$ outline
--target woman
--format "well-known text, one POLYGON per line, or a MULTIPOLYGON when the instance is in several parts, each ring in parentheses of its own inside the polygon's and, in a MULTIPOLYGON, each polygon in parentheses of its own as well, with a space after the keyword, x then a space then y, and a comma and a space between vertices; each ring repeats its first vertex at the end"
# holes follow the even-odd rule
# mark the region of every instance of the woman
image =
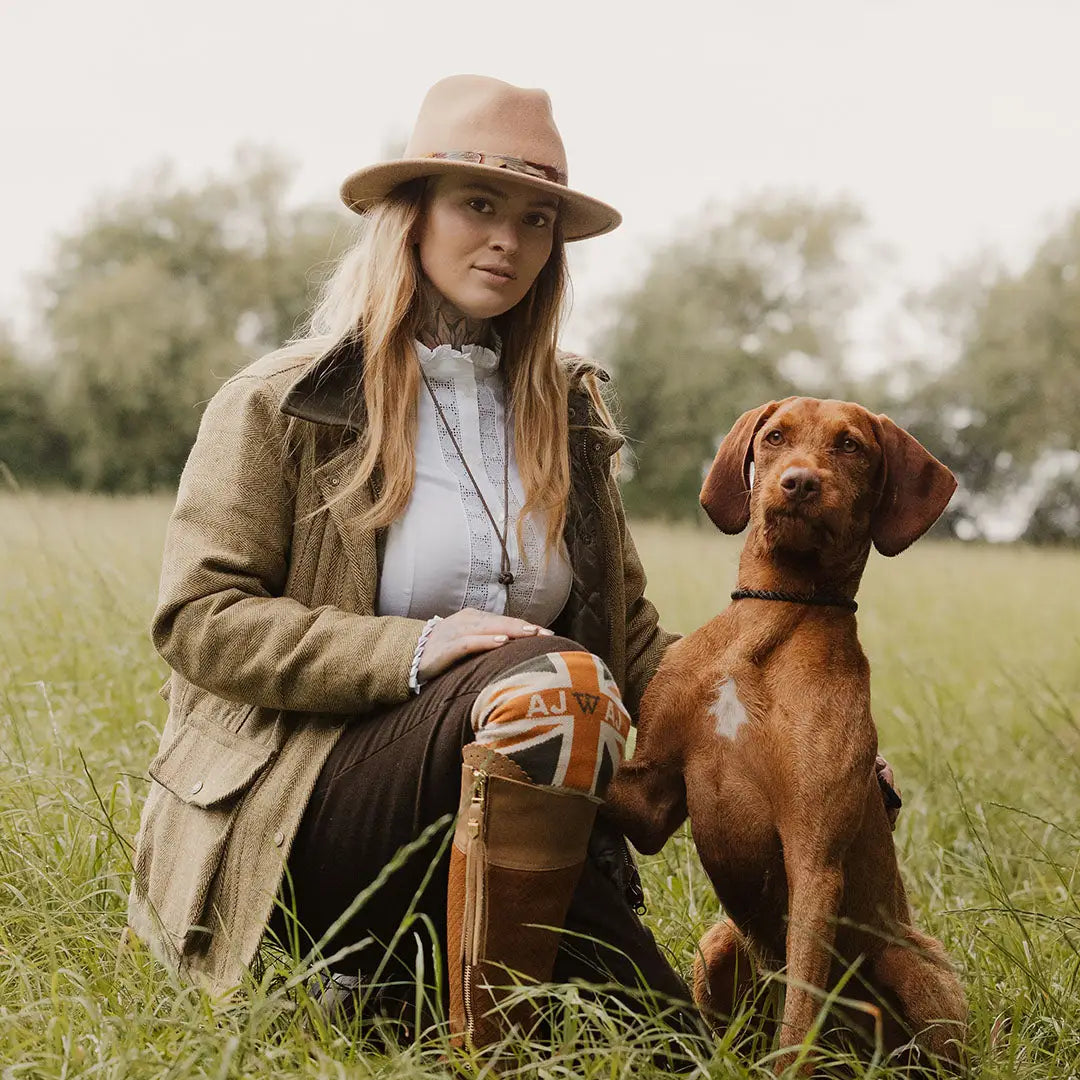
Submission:
POLYGON ((338 268, 303 340, 240 371, 210 401, 182 478, 167 536, 153 641, 170 666, 169 713, 137 842, 129 922, 171 964, 215 990, 237 983, 267 930, 303 953, 316 942, 338 972, 383 980, 415 970, 417 948, 410 932, 385 964, 386 947, 412 904, 448 942, 451 1026, 455 1034, 482 1045, 527 1016, 519 1010, 484 1020, 499 992, 486 988, 508 969, 541 981, 578 976, 689 996, 634 913, 636 877, 623 843, 592 826, 603 786, 620 757, 631 713, 672 638, 660 629, 624 519, 610 461, 621 443, 597 390, 603 371, 555 351, 566 279, 564 242, 606 233, 621 221, 614 209, 567 186, 565 155, 546 94, 475 76, 455 76, 430 89, 402 160, 364 168, 344 182, 343 199, 366 218, 362 238, 338 268), (464 813, 450 860, 437 837, 406 861, 331 939, 326 932, 402 846, 460 805, 483 809, 470 826, 464 813))

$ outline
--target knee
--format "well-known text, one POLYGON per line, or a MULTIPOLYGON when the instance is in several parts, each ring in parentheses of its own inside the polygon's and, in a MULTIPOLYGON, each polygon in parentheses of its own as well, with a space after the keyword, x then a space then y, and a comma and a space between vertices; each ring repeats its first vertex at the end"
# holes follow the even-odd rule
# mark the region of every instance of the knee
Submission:
POLYGON ((565 650, 561 638, 548 638, 551 650, 516 664, 482 690, 472 707, 471 722, 476 741, 515 760, 536 783, 579 790, 601 795, 622 759, 631 722, 617 686, 602 659, 573 643, 565 650))

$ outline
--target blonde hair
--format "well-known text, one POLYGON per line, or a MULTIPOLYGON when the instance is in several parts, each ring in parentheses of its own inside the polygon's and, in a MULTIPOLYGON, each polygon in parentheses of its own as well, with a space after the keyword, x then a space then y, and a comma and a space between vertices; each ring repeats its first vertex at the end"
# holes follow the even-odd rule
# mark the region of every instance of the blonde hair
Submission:
MULTIPOLYGON (((360 436, 358 468, 334 501, 344 498, 378 476, 378 495, 357 524, 366 529, 384 528, 403 514, 413 490, 420 371, 414 344, 418 329, 420 268, 412 236, 423 211, 426 179, 403 183, 363 216, 359 240, 344 254, 324 286, 304 334, 287 345, 288 354, 317 357, 351 341, 361 344, 364 358, 361 388, 367 419, 360 436)), ((525 497, 521 518, 540 511, 547 514, 546 548, 553 551, 563 531, 570 485, 567 404, 567 374, 557 355, 557 342, 569 280, 561 231, 556 220, 552 253, 524 299, 492 322, 502 341, 502 364, 514 426, 515 453, 525 497)))

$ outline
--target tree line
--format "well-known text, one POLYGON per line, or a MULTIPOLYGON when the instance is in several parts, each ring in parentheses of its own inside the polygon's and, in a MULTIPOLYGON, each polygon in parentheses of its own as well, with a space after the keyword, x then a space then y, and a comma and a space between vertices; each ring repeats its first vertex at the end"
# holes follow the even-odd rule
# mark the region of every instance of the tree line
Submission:
MULTIPOLYGON (((900 346, 869 376, 850 365, 849 319, 866 290, 867 223, 851 202, 772 196, 704 210, 652 252, 640 280, 608 301, 594 352, 614 370, 618 412, 631 444, 623 490, 629 512, 639 516, 693 518, 702 476, 720 438, 742 411, 769 399, 802 393, 856 400, 906 426, 956 472, 962 485, 939 531, 967 538, 984 536, 1002 514, 1011 515, 1025 540, 1080 544, 1080 209, 1044 237, 1027 266, 1014 271, 985 258, 954 270, 933 288, 906 298, 905 317, 920 330, 917 345, 900 346)), ((280 345, 299 329, 320 279, 351 239, 350 227, 332 208, 288 204, 293 166, 270 151, 245 150, 228 174, 191 185, 164 167, 150 181, 99 205, 80 228, 60 238, 38 285, 44 340, 31 350, 0 331, 0 468, 10 485, 64 485, 102 492, 137 492, 174 486, 196 431, 203 401, 246 360, 280 345)))

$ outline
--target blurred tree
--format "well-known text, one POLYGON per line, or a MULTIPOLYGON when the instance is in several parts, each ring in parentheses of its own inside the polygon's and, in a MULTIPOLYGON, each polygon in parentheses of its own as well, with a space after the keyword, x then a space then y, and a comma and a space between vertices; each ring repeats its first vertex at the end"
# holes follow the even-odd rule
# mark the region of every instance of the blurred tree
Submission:
POLYGON ((857 296, 852 247, 864 222, 860 210, 846 202, 816 203, 798 198, 753 200, 726 214, 710 210, 683 234, 653 253, 642 281, 612 302, 609 328, 597 349, 616 371, 618 396, 627 433, 635 445, 636 460, 624 490, 628 510, 643 515, 693 517, 704 472, 721 438, 743 410, 797 392, 843 394, 846 319, 857 296))
POLYGON ((17 485, 67 481, 70 477, 67 439, 54 422, 48 396, 50 381, 48 372, 28 366, 19 359, 13 339, 6 327, 0 325, 0 491, 12 484, 17 485))
POLYGON ((940 455, 960 476, 964 488, 954 513, 965 520, 968 534, 983 531, 988 509, 1005 506, 1023 492, 1035 491, 1035 510, 1027 533, 1040 541, 1080 539, 1080 522, 1063 508, 1080 479, 1051 467, 1058 458, 1080 448, 1080 212, 1076 212, 1045 240, 1026 269, 1016 275, 1000 269, 976 282, 969 267, 954 274, 924 298, 924 310, 934 311, 954 329, 957 359, 940 371, 926 370, 902 405, 913 431, 943 449, 940 455))
POLYGON ((99 208, 84 229, 60 240, 53 268, 45 277, 46 322, 52 341, 57 374, 53 404, 71 440, 73 473, 80 486, 111 491, 136 490, 175 484, 198 424, 199 410, 195 408, 252 354, 278 346, 294 333, 312 298, 311 269, 335 257, 347 240, 347 231, 334 211, 290 207, 285 203, 293 167, 265 150, 244 149, 238 153, 233 173, 191 188, 180 184, 167 166, 147 185, 99 208))
POLYGON ((1039 544, 1059 544, 1063 542, 1076 543, 1080 538, 1080 465, 1074 465, 1073 469, 1062 471, 1046 485, 1027 523, 1023 536, 1024 541, 1039 544))

